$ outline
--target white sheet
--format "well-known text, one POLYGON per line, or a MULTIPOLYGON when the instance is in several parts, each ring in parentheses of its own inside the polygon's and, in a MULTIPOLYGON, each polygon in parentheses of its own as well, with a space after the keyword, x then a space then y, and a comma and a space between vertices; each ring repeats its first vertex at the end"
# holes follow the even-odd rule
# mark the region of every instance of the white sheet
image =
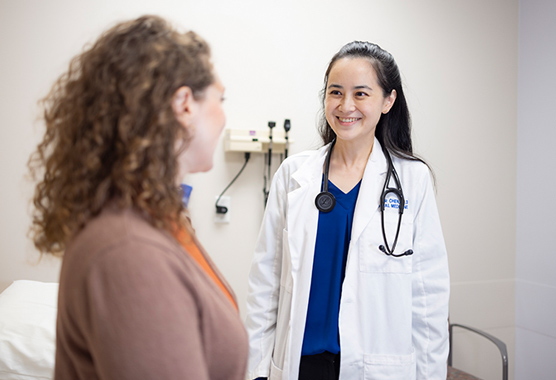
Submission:
POLYGON ((14 282, 0 294, 0 379, 7 380, 53 379, 55 345, 55 332, 58 284, 24 280, 14 282))

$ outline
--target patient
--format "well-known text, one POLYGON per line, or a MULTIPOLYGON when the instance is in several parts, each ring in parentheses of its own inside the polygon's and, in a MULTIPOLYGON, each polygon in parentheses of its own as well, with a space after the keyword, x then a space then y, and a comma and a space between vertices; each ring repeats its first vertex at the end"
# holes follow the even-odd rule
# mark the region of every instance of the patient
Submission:
POLYGON ((147 16, 114 26, 71 62, 68 72, 61 76, 43 102, 46 134, 28 163, 32 174, 40 180, 35 190, 32 235, 35 245, 41 253, 63 256, 58 303, 55 379, 166 379, 244 379, 247 355, 247 337, 239 316, 234 293, 198 242, 184 212, 179 184, 186 173, 208 171, 212 166, 212 156, 225 121, 222 105, 224 88, 211 63, 209 45, 193 32, 179 33, 160 17, 147 16))

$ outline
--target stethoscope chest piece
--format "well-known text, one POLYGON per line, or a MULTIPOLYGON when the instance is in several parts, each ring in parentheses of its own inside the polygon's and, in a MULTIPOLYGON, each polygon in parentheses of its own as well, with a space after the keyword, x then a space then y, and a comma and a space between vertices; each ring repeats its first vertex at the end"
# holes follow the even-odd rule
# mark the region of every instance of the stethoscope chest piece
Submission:
POLYGON ((327 213, 331 211, 335 206, 335 202, 336 204, 335 197, 329 192, 327 191, 323 191, 319 193, 315 199, 315 204, 318 210, 322 212, 327 213))
POLYGON ((317 208, 320 212, 327 213, 333 210, 335 206, 336 202, 334 195, 328 191, 328 181, 330 164, 331 154, 333 148, 335 144, 336 140, 334 139, 331 144, 326 156, 325 163, 323 179, 322 190, 315 198, 315 204, 317 208))

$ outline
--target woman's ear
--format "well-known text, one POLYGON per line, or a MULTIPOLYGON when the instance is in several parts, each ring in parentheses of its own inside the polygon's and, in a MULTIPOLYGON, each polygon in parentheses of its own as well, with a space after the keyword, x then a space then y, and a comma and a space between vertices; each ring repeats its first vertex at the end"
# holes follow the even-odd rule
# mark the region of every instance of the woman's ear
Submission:
POLYGON ((384 99, 386 100, 384 104, 382 112, 383 114, 387 114, 390 110, 394 104, 395 101, 397 97, 397 93, 395 89, 384 99))
POLYGON ((193 96, 192 90, 186 86, 182 86, 175 92, 172 98, 172 109, 177 120, 185 127, 189 127, 192 123, 195 111, 195 100, 193 96))

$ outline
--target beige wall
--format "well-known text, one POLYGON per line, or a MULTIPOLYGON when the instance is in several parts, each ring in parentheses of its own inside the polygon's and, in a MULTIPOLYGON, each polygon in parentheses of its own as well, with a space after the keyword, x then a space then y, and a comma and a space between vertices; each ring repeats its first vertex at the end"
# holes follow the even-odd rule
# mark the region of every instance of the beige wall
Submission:
MULTIPOLYGON (((0 60, 0 117, 1 222, 0 285, 20 278, 56 281, 59 265, 50 259, 32 266, 37 256, 25 235, 28 222, 27 209, 32 187, 23 179, 27 157, 40 137, 41 129, 36 102, 65 68, 70 58, 114 21, 147 13, 160 14, 202 34, 213 46, 216 65, 227 88, 226 108, 229 128, 264 128, 270 119, 281 125, 286 117, 292 120, 293 153, 319 145, 315 127, 319 92, 326 63, 342 44, 355 39, 377 42, 395 55, 403 74, 413 118, 416 150, 433 166, 437 177, 437 198, 449 253, 452 281, 451 320, 474 325, 506 340, 513 359, 515 319, 514 315, 516 199, 517 60, 518 0, 335 1, 286 0, 281 2, 247 1, 186 1, 182 0, 77 2, 68 0, 1 0, 0 5, 0 38, 2 49, 0 60)), ((216 151, 214 171, 186 178, 194 187, 190 208, 198 234, 239 295, 242 314, 246 295, 246 280, 263 208, 262 187, 263 157, 254 155, 243 174, 227 193, 232 199, 230 224, 214 224, 214 199, 243 165, 242 153, 224 153, 222 147, 216 151)), ((481 363, 482 358, 492 359, 489 349, 459 333, 456 363, 487 379, 496 376, 498 358, 493 356, 496 365, 481 363)))

